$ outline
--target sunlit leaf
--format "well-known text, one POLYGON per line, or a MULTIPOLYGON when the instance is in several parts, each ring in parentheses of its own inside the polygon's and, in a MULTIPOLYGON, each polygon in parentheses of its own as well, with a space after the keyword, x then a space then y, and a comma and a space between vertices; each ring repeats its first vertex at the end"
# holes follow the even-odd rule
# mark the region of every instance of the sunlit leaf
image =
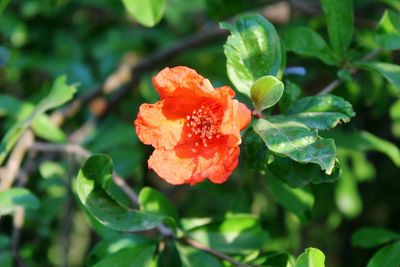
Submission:
POLYGON ((38 198, 28 190, 24 188, 12 188, 5 191, 0 192, 0 215, 4 215, 13 213, 18 207, 22 207, 28 209, 37 209, 40 204, 38 198))
POLYGON ((296 262, 295 267, 325 267, 325 256, 319 249, 313 248, 308 248, 297 258, 296 262))
POLYGON ((227 58, 227 67, 228 75, 231 81, 240 92, 250 97, 250 88, 256 80, 264 76, 269 75, 277 76, 281 64, 282 58, 281 46, 279 37, 273 25, 266 19, 259 15, 251 15, 247 14, 239 16, 233 25, 225 24, 221 24, 222 27, 229 29, 231 33, 224 47, 224 51, 227 58))
POLYGON ((276 153, 285 155, 292 159, 301 163, 313 163, 317 164, 329 175, 331 174, 335 165, 336 148, 333 139, 323 139, 318 136, 316 131, 313 131, 305 125, 299 122, 287 120, 282 116, 271 121, 264 119, 258 119, 253 126, 254 131, 261 137, 270 150, 276 153))
POLYGON ((349 122, 351 117, 355 116, 351 104, 340 97, 326 94, 328 95, 312 96, 301 98, 290 106, 287 112, 287 118, 293 120, 298 121, 313 129, 326 129, 333 128, 341 122, 349 122))
POLYGON ((85 162, 78 175, 76 182, 76 189, 80 200, 87 210, 102 224, 112 229, 119 231, 137 231, 151 229, 156 227, 161 224, 165 217, 137 211, 128 209, 117 202, 110 192, 112 181, 113 164, 110 158, 104 155, 99 154, 91 157, 85 162))
POLYGON ((252 216, 248 215, 234 215, 229 217, 228 217, 221 221, 215 221, 209 224, 195 228, 189 232, 189 236, 198 241, 217 250, 228 253, 237 253, 241 254, 260 249, 265 244, 268 239, 268 233, 262 229, 259 220, 252 216))
POLYGON ((250 92, 254 105, 259 112, 270 107, 276 104, 282 96, 284 89, 283 83, 273 76, 263 76, 254 82, 251 88, 250 92))
POLYGON ((143 25, 148 27, 152 27, 158 23, 161 19, 163 15, 165 7, 165 0, 145 0, 147 1, 139 0, 122 0, 123 3, 129 14, 133 16, 133 18, 143 25))

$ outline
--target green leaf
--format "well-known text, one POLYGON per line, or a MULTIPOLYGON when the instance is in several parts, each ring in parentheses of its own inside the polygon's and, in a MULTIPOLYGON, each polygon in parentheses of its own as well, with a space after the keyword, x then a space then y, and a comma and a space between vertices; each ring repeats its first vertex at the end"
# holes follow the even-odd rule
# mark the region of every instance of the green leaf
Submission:
POLYGON ((313 248, 308 248, 297 258, 296 262, 295 267, 325 267, 325 255, 319 249, 313 248))
POLYGON ((121 236, 110 238, 104 239, 97 243, 90 253, 88 257, 87 262, 89 266, 93 266, 104 258, 117 252, 125 248, 134 248, 138 246, 142 246, 145 244, 150 246, 153 242, 149 239, 140 235, 130 235, 128 236, 121 236))
POLYGON ((378 30, 380 31, 376 36, 376 40, 382 49, 389 50, 395 50, 400 49, 400 15, 392 10, 386 10, 380 21, 378 30))
POLYGON ((149 187, 145 187, 140 191, 139 196, 139 200, 141 204, 141 209, 146 212, 161 215, 168 217, 174 218, 177 223, 179 219, 177 211, 176 210, 165 196, 159 192, 149 187))
POLYGON ((386 246, 381 249, 376 253, 374 255, 369 261, 367 267, 398 267, 400 263, 400 242, 397 242, 390 245, 386 246))
POLYGON ((338 146, 354 150, 361 152, 366 151, 377 151, 386 154, 396 165, 396 166, 400 167, 400 152, 399 148, 395 145, 368 132, 364 131, 356 132, 352 132, 330 131, 327 136, 334 138, 338 146))
POLYGON ((76 182, 76 190, 80 200, 87 210, 102 224, 112 229, 119 231, 138 231, 151 229, 156 227, 162 223, 165 217, 141 212, 128 209, 117 202, 110 192, 112 181, 113 164, 110 158, 105 155, 99 154, 91 157, 85 162, 78 175, 76 182))
POLYGON ((336 183, 335 197, 335 201, 338 208, 340 212, 346 216, 346 217, 351 219, 356 217, 362 212, 363 206, 362 200, 359 192, 357 186, 357 182, 354 177, 350 172, 349 168, 345 160, 341 166, 342 172, 337 184, 336 183))
POLYGON ((331 174, 334 168, 335 164, 336 148, 333 139, 322 139, 318 136, 316 131, 312 131, 305 125, 301 123, 287 120, 284 117, 274 118, 274 121, 269 121, 265 119, 258 119, 253 126, 254 131, 261 137, 270 150, 276 153, 285 155, 296 161, 303 163, 313 163, 317 164, 329 175, 331 174))
MULTIPOLYGON (((5 95, 0 94, 0 116, 9 116, 17 120, 22 120, 27 118, 31 114, 35 107, 33 104, 26 102, 20 101, 12 97, 5 95)), ((67 139, 64 133, 58 126, 56 126, 46 114, 40 114, 33 120, 32 125, 32 129, 36 135, 44 139, 54 142, 63 142, 67 139)))
POLYGON ((279 106, 282 113, 285 113, 289 107, 290 106, 301 96, 301 91, 300 87, 296 84, 286 80, 285 83, 285 89, 283 93, 283 95, 279 102, 279 106))
POLYGON ((284 89, 283 83, 273 76, 263 76, 254 82, 250 90, 251 98, 254 104, 255 108, 259 111, 266 109, 276 104, 282 96, 284 89))
POLYGON ((134 267, 138 266, 145 267, 150 267, 153 256, 155 249, 155 245, 146 244, 142 244, 134 247, 130 247, 122 249, 117 252, 110 255, 106 257, 93 266, 98 267, 121 267, 119 266, 134 267))
POLYGON ((224 23, 220 27, 229 29, 232 33, 228 38, 224 47, 224 51, 227 58, 227 70, 229 78, 236 88, 242 93, 250 97, 250 91, 251 87, 256 80, 267 75, 277 76, 282 60, 282 56, 280 40, 278 35, 273 25, 263 17, 259 15, 246 14, 239 16, 235 23, 231 25, 224 23))
POLYGON ((290 186, 295 188, 304 186, 311 182, 315 184, 326 183, 330 183, 336 181, 339 175, 340 171, 340 167, 337 161, 332 174, 328 175, 320 169, 317 165, 313 164, 304 164, 296 162, 286 157, 281 157, 276 154, 273 158, 273 161, 268 164, 268 170, 272 173, 278 178, 282 180, 290 186))
POLYGON ((351 42, 353 34, 354 28, 353 1, 351 0, 321 0, 322 7, 326 17, 328 32, 330 40, 332 47, 336 54, 340 59, 345 59, 345 54, 351 42))
POLYGON ((400 240, 400 234, 383 228, 373 227, 366 227, 356 231, 352 236, 352 245, 355 246, 365 248, 372 248, 396 240, 400 240))
POLYGON ((30 114, 27 118, 17 121, 7 132, 3 138, 0 145, 0 166, 8 154, 25 131, 37 118, 48 110, 62 105, 70 100, 76 91, 75 86, 70 86, 66 84, 66 76, 59 76, 55 81, 49 93, 37 106, 30 114))
POLYGON ((148 27, 152 27, 156 25, 162 18, 164 13, 165 5, 165 0, 145 0, 147 1, 139 0, 122 0, 125 7, 131 16, 137 21, 141 24, 148 27))
POLYGON ((285 35, 285 46, 287 50, 301 55, 308 56, 316 57, 328 65, 335 65, 335 60, 330 49, 323 38, 317 33, 311 29, 307 27, 293 27, 288 30, 285 35))
POLYGON ((162 249, 159 253, 159 255, 157 263, 157 267, 182 267, 181 258, 178 249, 174 240, 167 240, 164 242, 164 246, 160 249, 162 249))
POLYGON ((24 188, 12 188, 5 191, 0 192, 0 216, 13 213, 17 207, 23 207, 26 209, 37 209, 40 204, 38 198, 28 190, 24 188))
POLYGON ((253 216, 247 215, 232 215, 221 221, 215 221, 209 224, 195 228, 188 232, 189 236, 198 241, 221 252, 230 253, 246 254, 252 251, 261 249, 268 239, 268 233, 262 229, 259 220, 253 216))
POLYGON ((350 118, 354 116, 355 114, 350 103, 346 101, 342 98, 337 96, 326 94, 327 95, 312 96, 301 98, 289 107, 286 118, 303 123, 304 124, 313 129, 326 129, 333 128, 341 122, 349 122, 350 118))
POLYGON ((355 65, 362 68, 380 73, 384 78, 394 86, 398 93, 400 93, 400 65, 390 64, 391 63, 374 62, 370 62, 366 63, 362 62, 356 62, 355 65))
POLYGON ((178 246, 178 247, 180 254, 182 263, 182 267, 222 267, 222 265, 214 256, 193 248, 184 246, 178 246))
POLYGON ((304 189, 296 188, 297 189, 291 188, 289 186, 282 182, 269 172, 267 174, 267 180, 268 186, 275 200, 286 209, 292 212, 304 223, 308 223, 314 203, 314 196, 309 192, 304 189))

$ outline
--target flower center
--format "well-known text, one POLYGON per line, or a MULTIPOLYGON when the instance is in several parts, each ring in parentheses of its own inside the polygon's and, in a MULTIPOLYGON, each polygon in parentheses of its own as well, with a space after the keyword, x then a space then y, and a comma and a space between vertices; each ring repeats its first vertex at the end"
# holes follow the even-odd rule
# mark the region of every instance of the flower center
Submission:
MULTIPOLYGON (((190 129, 191 133, 188 133, 188 137, 191 138, 196 137, 201 143, 202 147, 207 147, 209 142, 214 138, 220 138, 220 134, 218 134, 218 128, 219 122, 218 109, 213 105, 207 106, 203 105, 199 108, 194 110, 191 115, 186 116, 187 120, 186 126, 190 129)), ((199 146, 199 142, 196 140, 195 145, 196 147, 199 146)))

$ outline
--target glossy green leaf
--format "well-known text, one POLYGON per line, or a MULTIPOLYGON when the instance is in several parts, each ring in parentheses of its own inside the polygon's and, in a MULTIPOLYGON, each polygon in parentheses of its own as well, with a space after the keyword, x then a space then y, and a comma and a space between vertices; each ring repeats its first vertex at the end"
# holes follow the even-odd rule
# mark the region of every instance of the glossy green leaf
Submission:
POLYGON ((67 102, 72 98, 76 91, 75 86, 70 86, 66 84, 66 76, 61 76, 56 79, 49 93, 36 107, 30 114, 27 118, 17 121, 7 132, 3 138, 0 145, 0 166, 4 160, 13 147, 20 137, 31 124, 34 120, 48 110, 62 105, 67 102))
POLYGON ((24 188, 12 188, 5 191, 0 192, 0 216, 13 213, 18 207, 23 207, 27 209, 37 209, 40 204, 38 198, 28 190, 24 188))
POLYGON ((222 267, 223 265, 214 256, 193 248, 184 246, 178 246, 181 258, 182 263, 182 267, 222 267))
POLYGON ((215 221, 209 224, 195 228, 187 233, 190 237, 212 248, 222 252, 231 253, 245 254, 255 250, 259 250, 268 241, 268 233, 262 229, 258 219, 249 215, 232 215, 221 221, 215 221))
POLYGON ((301 55, 315 57, 319 58, 320 60, 329 65, 335 65, 335 60, 330 49, 323 38, 317 33, 311 29, 306 27, 293 27, 288 30, 285 35, 285 46, 287 50, 301 55))
POLYGON ((284 90, 284 86, 282 82, 273 76, 263 76, 254 82, 251 88, 250 92, 251 98, 254 104, 255 108, 259 111, 266 109, 276 104, 282 96, 284 90))
POLYGON ((356 231, 352 236, 352 245, 355 246, 365 248, 372 248, 396 240, 400 240, 400 234, 383 228, 373 227, 366 227, 356 231))
POLYGON ((220 26, 229 29, 231 32, 224 47, 224 51, 227 58, 227 69, 228 75, 231 81, 238 90, 245 95, 250 96, 250 91, 251 87, 256 80, 264 76, 269 75, 277 76, 281 64, 282 58, 281 46, 279 37, 273 25, 263 17, 259 15, 253 15, 248 14, 239 16, 235 23, 231 25, 225 23, 220 26))
POLYGON ((165 5, 165 0, 145 0, 147 1, 139 0, 122 0, 125 7, 131 16, 141 24, 148 27, 152 27, 156 25, 162 18, 164 13, 165 5))
POLYGON ((174 218, 177 223, 178 219, 178 214, 176 210, 172 205, 168 199, 161 193, 149 187, 145 187, 140 191, 139 196, 139 200, 141 204, 141 209, 146 212, 161 215, 168 217, 174 218))
POLYGON ((325 255, 319 249, 313 248, 308 248, 297 258, 296 262, 295 267, 325 267, 325 255))
POLYGON ((327 27, 331 45, 333 49, 339 58, 344 59, 345 54, 351 42, 353 34, 354 28, 353 1, 354 0, 321 0, 322 7, 326 17, 327 27))
POLYGON ((327 94, 327 95, 312 96, 301 98, 290 106, 287 112, 287 118, 293 120, 300 122, 313 129, 326 129, 333 128, 341 122, 349 122, 350 118, 354 116, 355 114, 350 103, 346 101, 342 98, 337 96, 327 94))
POLYGON ((99 154, 91 157, 85 162, 78 175, 76 182, 76 190, 80 200, 91 215, 104 225, 112 229, 119 231, 140 231, 154 228, 162 223, 165 217, 137 211, 128 209, 117 202, 110 192, 112 181, 113 164, 110 158, 105 155, 99 154))
POLYGON ((308 223, 314 203, 314 196, 308 191, 304 189, 296 188, 292 188, 287 185, 278 179, 268 171, 267 176, 268 189, 269 188, 275 200, 286 209, 292 212, 304 223, 308 223))
POLYGON ((106 257, 93 266, 97 267, 121 267, 119 266, 134 267, 138 266, 145 267, 150 267, 153 256, 155 249, 155 245, 145 244, 133 247, 130 247, 122 249, 117 252, 110 255, 106 257))
POLYGON ((374 255, 369 261, 367 267, 398 267, 400 264, 400 242, 396 242, 396 243, 391 244, 382 248, 376 253, 374 255))
POLYGON ((380 138, 366 131, 354 132, 330 131, 327 136, 334 138, 338 146, 362 152, 363 151, 377 151, 387 155, 396 165, 396 166, 400 166, 400 149, 395 145, 386 140, 380 138))
POLYGON ((356 62, 355 65, 368 70, 375 71, 381 74, 386 80, 392 84, 397 91, 398 92, 400 92, 400 65, 390 64, 392 63, 374 62, 370 62, 366 63, 362 62, 356 62))
POLYGON ((290 186, 293 187, 302 187, 306 185, 311 182, 315 184, 325 183, 329 183, 333 182, 337 180, 340 172, 340 167, 337 161, 333 171, 331 175, 327 175, 326 173, 322 171, 318 165, 312 164, 304 164, 296 162, 286 157, 282 157, 275 155, 272 162, 268 163, 268 170, 272 173, 278 178, 282 180, 290 186))
POLYGON ((301 163, 313 163, 317 164, 329 175, 331 174, 334 168, 335 164, 336 148, 333 139, 322 139, 318 136, 316 131, 312 131, 305 125, 301 123, 287 120, 283 117, 279 117, 272 121, 264 119, 258 119, 253 126, 254 131, 261 137, 270 150, 276 153, 285 155, 292 159, 301 163))

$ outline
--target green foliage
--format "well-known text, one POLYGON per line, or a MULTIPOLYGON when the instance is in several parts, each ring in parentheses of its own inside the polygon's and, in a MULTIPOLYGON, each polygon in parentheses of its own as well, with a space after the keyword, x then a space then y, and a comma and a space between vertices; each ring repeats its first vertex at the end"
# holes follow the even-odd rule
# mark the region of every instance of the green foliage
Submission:
POLYGON ((55 108, 62 105, 70 100, 76 91, 75 86, 70 86, 66 84, 66 76, 62 76, 57 78, 47 96, 41 100, 34 110, 30 112, 29 116, 23 119, 16 122, 7 132, 3 138, 0 145, 0 166, 8 154, 25 131, 39 116, 39 123, 40 121, 40 115, 51 109, 55 108))
POLYGON ((122 1, 130 15, 131 15, 140 23, 145 26, 150 27, 154 26, 162 19, 165 7, 165 0, 149 0, 145 1, 137 0, 122 0, 122 1))
POLYGON ((263 247, 269 239, 268 234, 261 227, 259 220, 253 216, 247 215, 242 215, 238 214, 229 216, 221 220, 217 221, 192 229, 188 233, 189 236, 219 251, 228 253, 245 254, 255 251, 263 247))
POLYGON ((305 97, 300 99, 291 105, 286 113, 288 119, 302 123, 312 129, 318 129, 323 130, 336 127, 341 122, 349 122, 351 117, 355 116, 351 104, 343 99, 343 98, 332 95, 320 95, 316 96, 305 97))
POLYGON ((319 34, 312 30, 306 27, 294 27, 289 29, 286 33, 285 42, 285 46, 288 51, 291 51, 301 55, 314 57, 318 58, 326 64, 331 65, 335 65, 335 60, 329 47, 323 38, 319 34))
POLYGON ((325 267, 325 256, 319 249, 313 248, 308 248, 297 258, 296 262, 295 267, 325 267))
POLYGON ((397 93, 399 93, 400 91, 400 66, 398 65, 386 63, 378 62, 373 62, 365 63, 357 62, 356 65, 369 70, 375 71, 379 73, 391 83, 396 89, 397 93))
POLYGON ((39 207, 40 203, 37 197, 28 190, 24 188, 13 188, 8 190, 0 192, 0 215, 12 214, 18 207, 22 207, 26 209, 36 209, 39 207))
MULTIPOLYGON (((30 266, 80 266, 219 267, 236 265, 274 267, 305 267, 340 266, 399 266, 398 199, 400 156, 400 111, 399 92, 400 6, 398 0, 343 0, 299 1, 229 0, 121 0, 56 1, 46 0, 2 0, 0 4, 0 116, 1 120, 0 177, 11 178, 6 182, 0 181, 0 264, 5 267, 15 264, 30 266), (242 132, 238 165, 225 184, 215 184, 207 180, 194 186, 170 186, 148 168, 147 160, 152 152, 136 136, 133 122, 142 103, 160 101, 151 80, 163 67, 190 66, 217 87, 231 84, 239 93, 235 98, 247 106, 253 116, 249 127, 242 132), (25 150, 13 148, 29 128, 34 135, 33 145, 25 150), (61 107, 73 97, 77 100, 66 109, 61 107), (226 40, 227 31, 215 27, 218 22, 231 33, 226 40), (96 154, 84 162, 86 151, 96 154), (295 257, 292 252, 306 251, 295 257)), ((197 159, 199 171, 203 168, 203 160, 213 156, 215 151, 209 154, 200 152, 197 159)))
POLYGON ((251 100, 252 98, 255 108, 259 111, 261 111, 268 108, 273 106, 278 102, 282 95, 284 90, 284 86, 282 82, 277 79, 273 76, 264 76, 255 81, 250 90, 251 100))
POLYGON ((226 23, 220 25, 230 30, 232 34, 229 37, 224 47, 224 51, 227 58, 227 73, 231 81, 240 92, 250 97, 250 90, 254 82, 258 79, 264 76, 271 75, 276 76, 282 63, 282 56, 280 40, 273 25, 267 20, 259 15, 241 15, 232 26, 226 23))
POLYGON ((310 192, 305 189, 299 188, 291 188, 287 185, 279 180, 269 173, 268 172, 267 182, 271 191, 272 195, 276 201, 280 204, 286 209, 292 212, 297 215, 300 220, 305 223, 309 222, 310 217, 313 206, 315 201, 314 197, 310 192))
POLYGON ((111 159, 104 155, 99 154, 91 157, 85 162, 78 175, 76 182, 76 190, 80 200, 87 210, 102 224, 112 229, 120 231, 137 231, 151 229, 156 227, 161 224, 165 217, 137 211, 131 210, 123 206, 116 201, 111 194, 110 189, 112 181, 113 165, 111 159))
POLYGON ((316 131, 312 131, 306 125, 299 122, 287 120, 283 117, 276 117, 272 120, 260 119, 254 124, 254 130, 263 140, 269 149, 274 152, 280 154, 285 155, 294 160, 301 163, 314 163, 319 165, 328 175, 332 174, 335 164, 336 148, 333 139, 323 139, 318 136, 316 131))
POLYGON ((381 249, 372 257, 368 263, 367 267, 378 267, 383 266, 394 267, 399 265, 400 259, 400 242, 397 242, 390 245, 386 246, 381 249))
POLYGON ((366 248, 372 248, 395 240, 399 240, 400 238, 400 234, 386 229, 374 227, 371 227, 367 228, 363 228, 355 232, 352 236, 352 245, 355 246, 366 248))
POLYGON ((332 47, 335 52, 336 56, 340 59, 344 59, 347 50, 352 40, 354 28, 353 1, 354 0, 321 0, 322 7, 326 17, 328 32, 330 40, 332 47))

